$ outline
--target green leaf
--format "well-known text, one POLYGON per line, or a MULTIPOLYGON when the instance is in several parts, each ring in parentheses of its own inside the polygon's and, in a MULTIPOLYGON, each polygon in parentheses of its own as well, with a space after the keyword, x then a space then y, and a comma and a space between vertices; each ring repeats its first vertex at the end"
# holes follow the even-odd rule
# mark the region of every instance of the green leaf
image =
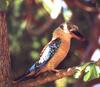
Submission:
POLYGON ((79 78, 81 74, 83 74, 84 71, 85 73, 85 74, 83 78, 83 81, 88 81, 93 79, 98 78, 100 77, 100 67, 96 66, 95 63, 91 62, 87 62, 89 63, 82 64, 80 68, 79 66, 79 71, 76 72, 74 76, 75 78, 79 78))
POLYGON ((94 78, 98 78, 98 74, 96 69, 96 65, 92 63, 93 64, 91 64, 86 68, 90 67, 89 68, 86 73, 83 79, 84 81, 88 81, 94 79, 94 78))
POLYGON ((87 73, 84 77, 83 79, 84 81, 88 81, 89 80, 91 76, 91 72, 87 72, 87 73))
POLYGON ((87 63, 86 63, 82 65, 81 66, 81 71, 85 70, 87 67, 88 66, 93 62, 89 62, 87 63))
POLYGON ((79 78, 81 74, 81 71, 77 71, 74 76, 75 78, 79 78))
POLYGON ((85 75, 83 79, 84 81, 88 81, 90 78, 92 74, 92 69, 89 65, 88 68, 90 69, 88 71, 85 75))
POLYGON ((97 74, 96 67, 93 63, 93 74, 94 78, 97 78, 97 74))
POLYGON ((100 78, 100 66, 95 66, 97 73, 97 77, 100 78))
POLYGON ((85 71, 86 67, 90 64, 92 63, 90 62, 83 64, 79 67, 79 70, 75 73, 74 77, 77 78, 79 78, 83 71, 85 71))

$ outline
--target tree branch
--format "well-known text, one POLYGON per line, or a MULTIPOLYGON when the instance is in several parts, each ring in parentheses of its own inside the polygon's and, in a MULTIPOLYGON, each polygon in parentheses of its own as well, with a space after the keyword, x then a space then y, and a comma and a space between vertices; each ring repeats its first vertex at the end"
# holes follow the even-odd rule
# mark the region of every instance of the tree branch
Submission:
POLYGON ((47 72, 43 73, 38 77, 34 80, 25 81, 17 83, 16 82, 16 87, 31 87, 39 85, 52 81, 59 79, 63 77, 69 77, 73 75, 77 70, 75 67, 73 68, 69 68, 66 70, 62 70, 56 73, 51 72, 47 72))
POLYGON ((100 26, 100 12, 97 14, 96 15, 93 26, 92 25, 91 35, 88 37, 90 37, 89 41, 89 45, 86 50, 83 54, 82 61, 86 61, 85 62, 90 60, 90 59, 92 55, 96 48, 97 49, 99 45, 98 43, 98 39, 100 34, 100 28, 99 30, 100 26))
POLYGON ((91 7, 83 3, 82 3, 78 0, 75 1, 76 6, 77 6, 82 9, 88 12, 93 12, 98 13, 98 9, 93 7, 91 7))
MULTIPOLYGON (((65 0, 67 4, 71 7, 75 8, 76 7, 83 9, 85 11, 94 13, 98 13, 99 9, 98 9, 94 7, 92 7, 86 4, 80 2, 82 1, 78 0, 74 0, 76 1, 70 0, 65 0)), ((96 3, 95 1, 94 3, 96 3)))
POLYGON ((96 84, 100 83, 100 78, 95 78, 97 79, 94 79, 90 81, 86 82, 87 87, 90 87, 96 84))
POLYGON ((33 4, 31 3, 34 2, 38 9, 39 9, 43 6, 40 4, 36 4, 34 1, 35 0, 28 0, 30 1, 26 0, 25 1, 27 9, 28 10, 25 10, 26 15, 27 15, 25 19, 26 22, 27 20, 26 28, 27 32, 31 35, 38 36, 45 34, 43 33, 49 30, 48 28, 54 21, 50 18, 49 14, 44 14, 46 21, 44 23, 40 22, 38 22, 40 21, 34 18, 36 17, 33 17, 32 9, 31 11, 33 4), (33 29, 32 26, 35 22, 37 25, 37 27, 33 29), (33 2, 31 2, 31 1, 32 1, 33 2), (37 28, 38 28, 38 29, 37 30, 37 28))
MULTIPOLYGON (((20 82, 14 83, 15 86, 13 87, 33 87, 39 85, 44 84, 48 82, 52 81, 65 77, 70 77, 74 75, 76 71, 77 72, 78 71, 80 67, 75 66, 77 67, 73 67, 66 69, 68 70, 60 70, 60 71, 56 73, 52 72, 45 72, 39 75, 36 79, 32 80, 33 79, 29 80, 20 82)), ((91 63, 93 63, 99 66, 100 66, 100 59, 96 62, 89 62, 87 66, 86 67, 91 63)), ((81 76, 85 75, 83 74, 85 73, 81 73, 81 76)), ((85 70, 85 67, 84 70, 82 72, 86 71, 85 70)), ((82 79, 80 76, 79 79, 82 79)))

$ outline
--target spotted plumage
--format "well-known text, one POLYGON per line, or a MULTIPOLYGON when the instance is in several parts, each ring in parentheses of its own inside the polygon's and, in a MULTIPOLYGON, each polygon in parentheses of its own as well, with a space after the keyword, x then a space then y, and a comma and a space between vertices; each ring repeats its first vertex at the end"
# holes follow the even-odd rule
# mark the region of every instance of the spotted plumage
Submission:
POLYGON ((48 48, 47 46, 41 57, 40 58, 39 63, 43 63, 49 61, 51 59, 49 58, 53 58, 51 57, 55 54, 61 43, 61 42, 60 38, 58 38, 52 41, 52 42, 48 44, 48 48))

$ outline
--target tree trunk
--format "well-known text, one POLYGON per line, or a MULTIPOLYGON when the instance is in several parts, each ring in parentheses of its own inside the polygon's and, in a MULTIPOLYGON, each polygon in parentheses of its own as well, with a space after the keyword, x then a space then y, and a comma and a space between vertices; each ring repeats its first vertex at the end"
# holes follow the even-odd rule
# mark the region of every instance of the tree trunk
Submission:
POLYGON ((8 38, 7 31, 7 26, 6 22, 5 18, 6 20, 6 16, 5 12, 0 12, 0 87, 13 87, 11 81, 12 83, 11 78, 11 72, 10 63, 9 52, 8 43, 8 39, 7 36, 8 38))

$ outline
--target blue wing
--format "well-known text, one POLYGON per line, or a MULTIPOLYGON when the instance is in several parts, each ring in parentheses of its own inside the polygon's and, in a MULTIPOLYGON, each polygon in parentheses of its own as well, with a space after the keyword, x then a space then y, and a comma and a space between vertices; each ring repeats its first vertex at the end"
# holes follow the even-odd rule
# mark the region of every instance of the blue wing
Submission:
POLYGON ((50 42, 43 52, 43 53, 40 58, 39 63, 39 64, 43 63, 44 64, 48 62, 56 52, 57 51, 59 47, 61 42, 60 38, 58 38, 50 42))

